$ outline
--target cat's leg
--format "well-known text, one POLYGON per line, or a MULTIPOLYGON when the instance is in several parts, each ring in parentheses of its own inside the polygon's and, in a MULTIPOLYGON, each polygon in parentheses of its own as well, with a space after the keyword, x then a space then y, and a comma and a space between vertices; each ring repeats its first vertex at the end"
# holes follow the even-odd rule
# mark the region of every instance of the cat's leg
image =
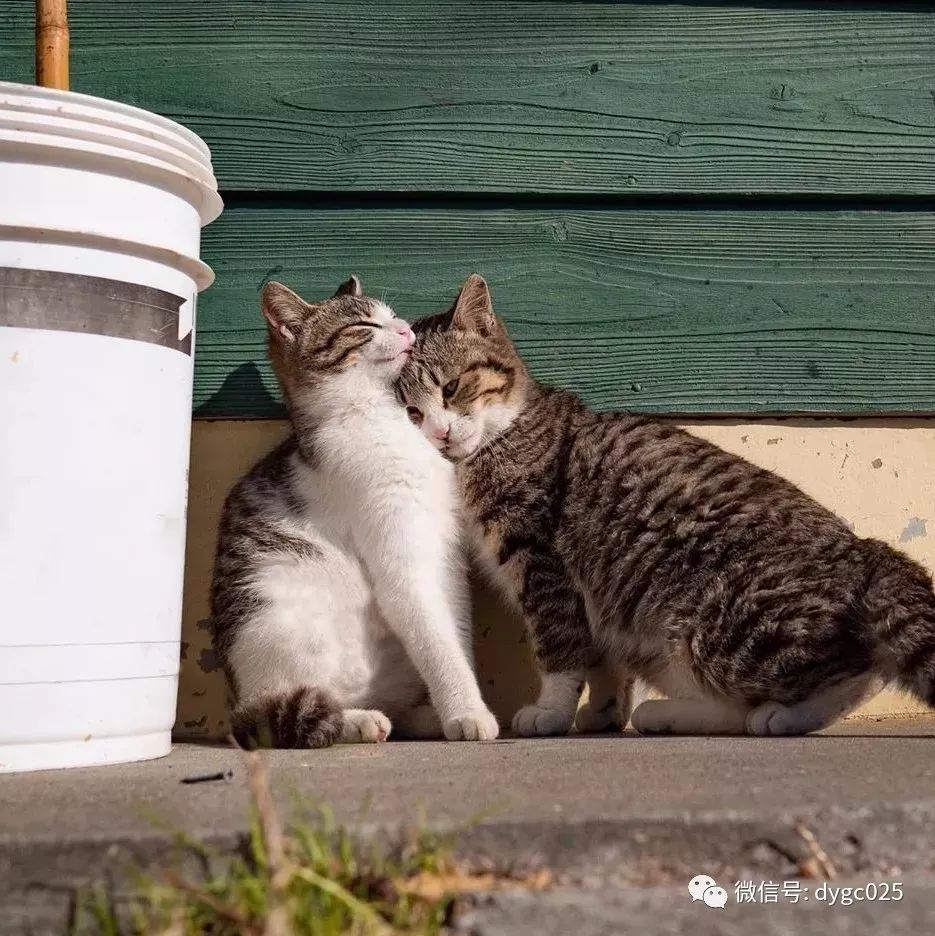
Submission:
POLYGON ((746 728, 749 735, 780 736, 802 735, 825 728, 850 712, 868 698, 880 691, 885 681, 873 675, 862 675, 841 682, 823 690, 798 703, 787 705, 775 702, 763 703, 749 712, 746 719, 746 728))
POLYGON ((615 669, 603 660, 587 669, 588 701, 578 709, 575 720, 575 725, 579 732, 596 732, 608 730, 620 730, 625 727, 630 716, 630 707, 632 703, 633 679, 628 677, 623 671, 615 669))
MULTIPOLYGON (((592 641, 582 599, 570 583, 558 557, 545 553, 535 553, 526 555, 522 568, 521 606, 541 676, 541 689, 536 702, 520 709, 513 718, 512 727, 517 734, 524 736, 565 735, 572 727, 586 676, 586 662, 592 641)), ((520 569, 514 569, 511 574, 517 575, 520 569)))
POLYGON ((444 531, 439 530, 430 511, 411 510, 382 517, 379 525, 361 525, 358 544, 371 576, 375 598, 388 625, 403 645, 427 688, 433 705, 441 721, 445 737, 451 740, 493 740, 500 730, 496 719, 484 703, 464 644, 463 633, 466 626, 458 597, 464 587, 452 578, 465 573, 454 565, 451 554, 441 545, 452 538, 444 531))
POLYGON ((631 720, 634 728, 641 734, 726 735, 740 735, 746 733, 746 719, 750 708, 742 704, 711 697, 694 698, 653 699, 642 702, 632 713, 631 720))
POLYGON ((515 715, 512 722, 513 731, 522 736, 542 736, 567 734, 573 723, 578 703, 583 686, 585 671, 583 667, 579 670, 541 674, 541 688, 536 703, 524 706, 515 715))
POLYGON ((666 644, 656 670, 645 674, 652 687, 668 698, 646 700, 635 708, 631 717, 632 726, 642 734, 729 735, 745 734, 746 728, 746 716, 750 708, 748 704, 724 696, 708 694, 693 668, 690 650, 684 640, 666 644))
POLYGON ((429 704, 423 704, 408 710, 397 716, 395 720, 396 737, 410 739, 435 739, 444 737, 442 723, 434 708, 429 704))
POLYGON ((236 598, 243 610, 227 646, 226 661, 236 688, 237 703, 232 712, 233 736, 245 747, 320 748, 340 741, 351 728, 345 724, 346 713, 339 689, 338 675, 359 662, 348 658, 347 646, 358 644, 347 635, 358 636, 363 624, 355 606, 370 592, 358 563, 347 565, 328 551, 316 552, 313 559, 284 548, 277 556, 265 559, 236 598), (323 601, 336 580, 343 583, 342 591, 331 601, 323 601))
POLYGON ((381 712, 377 710, 359 709, 343 709, 343 728, 340 743, 375 743, 385 741, 390 734, 392 729, 391 721, 381 712))

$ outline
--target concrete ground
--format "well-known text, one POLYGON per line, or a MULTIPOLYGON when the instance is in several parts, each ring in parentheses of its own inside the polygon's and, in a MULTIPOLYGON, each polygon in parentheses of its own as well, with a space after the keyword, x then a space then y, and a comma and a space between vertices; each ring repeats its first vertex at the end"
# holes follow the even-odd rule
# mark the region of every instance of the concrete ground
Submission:
MULTIPOLYGON (((557 884, 549 892, 496 894, 475 902, 457 919, 460 930, 476 934, 660 932, 834 932, 846 924, 854 932, 935 932, 935 718, 848 721, 821 735, 793 739, 590 737, 530 740, 506 739, 490 744, 392 742, 377 746, 345 746, 317 752, 272 752, 268 756, 276 794, 287 812, 299 794, 305 802, 324 803, 362 835, 396 836, 417 824, 455 832, 455 849, 469 863, 505 869, 547 867, 557 884), (902 881, 904 899, 830 907, 825 900, 736 905, 734 883, 744 880, 784 882, 814 867, 814 840, 828 855, 838 874, 834 886, 902 881), (722 911, 690 900, 687 880, 703 872, 727 888, 730 903, 722 911)), ((167 759, 131 765, 0 777, 0 932, 59 932, 68 899, 63 889, 88 880, 122 873, 128 865, 166 861, 172 834, 177 831, 231 845, 247 826, 245 775, 237 752, 223 747, 179 745, 167 759), (187 784, 182 779, 229 770, 233 779, 187 784)))

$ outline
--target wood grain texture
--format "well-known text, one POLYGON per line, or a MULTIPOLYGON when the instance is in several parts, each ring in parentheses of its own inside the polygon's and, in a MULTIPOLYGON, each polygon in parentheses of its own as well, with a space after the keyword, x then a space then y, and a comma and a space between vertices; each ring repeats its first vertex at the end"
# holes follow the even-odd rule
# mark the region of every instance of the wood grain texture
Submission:
MULTIPOLYGON (((765 193, 914 194, 935 192, 935 5, 765 4, 550 2, 531 0, 384 0, 374 2, 214 0, 210 4, 181 0, 82 0, 72 5, 73 89, 133 103, 179 119, 210 143, 223 189, 338 191, 373 190, 604 193, 765 193)), ((0 75, 30 81, 32 30, 31 3, 0 2, 0 75)))
POLYGON ((218 273, 216 285, 201 297, 196 360, 196 416, 267 416, 279 414, 273 383, 265 363, 264 330, 258 308, 258 292, 268 278, 280 279, 310 298, 327 296, 349 273, 359 273, 369 294, 384 296, 406 318, 446 309, 462 280, 474 270, 488 277, 496 303, 537 376, 580 391, 594 405, 656 411, 743 413, 768 412, 921 412, 935 409, 935 214, 909 212, 758 212, 586 210, 277 208, 234 204, 205 232, 204 257, 218 273))

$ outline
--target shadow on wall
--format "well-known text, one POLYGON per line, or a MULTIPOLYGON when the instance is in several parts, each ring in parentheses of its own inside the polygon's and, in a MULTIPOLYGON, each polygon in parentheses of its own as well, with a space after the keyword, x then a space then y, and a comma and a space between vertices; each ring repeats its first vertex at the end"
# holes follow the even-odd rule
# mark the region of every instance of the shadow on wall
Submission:
POLYGON ((195 401, 194 414, 195 418, 224 418, 236 414, 251 411, 251 407, 266 414, 284 415, 283 408, 278 398, 270 392, 259 366, 252 361, 238 366, 226 376, 220 388, 207 399, 201 402, 195 401))
MULTIPOLYGON (((229 490, 254 462, 288 435, 288 424, 280 421, 200 422, 193 425, 179 700, 175 738, 204 739, 224 738, 229 731, 227 690, 223 673, 212 647, 208 622, 210 582, 220 513, 229 490)), ((480 685, 486 699, 503 724, 507 725, 518 707, 534 698, 538 685, 521 623, 485 586, 474 585, 475 644, 480 685)))

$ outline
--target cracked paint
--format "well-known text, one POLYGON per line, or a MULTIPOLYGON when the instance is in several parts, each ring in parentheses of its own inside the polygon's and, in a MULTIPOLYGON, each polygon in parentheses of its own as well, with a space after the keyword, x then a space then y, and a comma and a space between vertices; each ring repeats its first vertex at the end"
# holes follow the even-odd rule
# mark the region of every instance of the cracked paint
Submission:
POLYGON ((912 516, 898 538, 900 543, 905 543, 920 537, 927 537, 926 526, 926 519, 912 516))

